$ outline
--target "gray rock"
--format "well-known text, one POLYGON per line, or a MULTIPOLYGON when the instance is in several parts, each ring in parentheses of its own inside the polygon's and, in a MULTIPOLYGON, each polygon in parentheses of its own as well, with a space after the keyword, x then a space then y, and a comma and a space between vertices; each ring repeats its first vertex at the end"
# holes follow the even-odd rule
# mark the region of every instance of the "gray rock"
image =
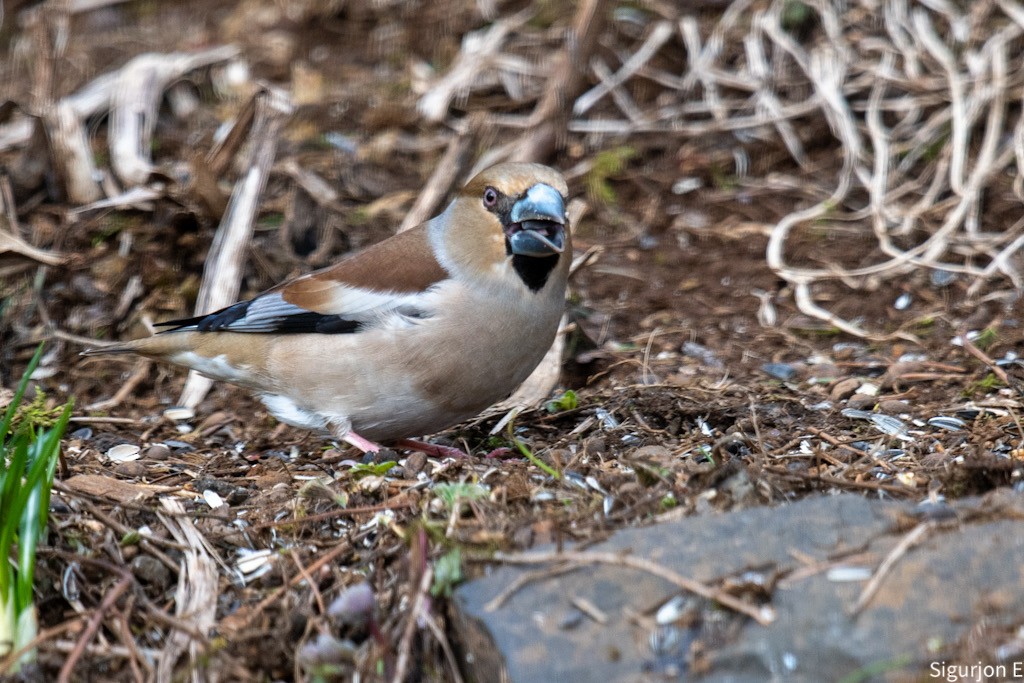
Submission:
MULTIPOLYGON (((917 680, 929 672, 929 663, 943 659, 929 650, 929 644, 956 642, 983 613, 1018 623, 1024 615, 1024 536, 1013 516, 967 514, 964 508, 991 504, 967 501, 955 505, 962 522, 937 526, 895 563, 872 600, 855 616, 851 613, 866 581, 838 581, 826 571, 829 560, 842 566, 842 557, 855 557, 848 564, 873 571, 922 516, 913 505, 873 501, 850 494, 808 499, 780 507, 748 509, 723 515, 694 517, 621 532, 587 550, 645 557, 686 576, 717 585, 717 580, 753 568, 778 572, 782 580, 772 588, 769 602, 778 616, 768 627, 737 618, 734 635, 704 646, 699 668, 686 672, 686 652, 670 680, 725 681, 831 681, 887 662, 886 680, 917 680), (807 559, 822 566, 808 572, 807 559)), ((525 573, 538 571, 538 566, 496 566, 489 575, 461 586, 455 593, 453 619, 466 672, 474 680, 599 682, 665 680, 664 670, 652 675, 651 634, 628 615, 649 615, 680 591, 664 580, 634 569, 602 565, 590 566, 526 584, 497 610, 488 612, 484 606, 525 573), (604 625, 587 617, 566 628, 566 615, 573 612, 573 600, 589 602, 606 616, 604 625)), ((1007 493, 1001 505, 1024 510, 1022 497, 1007 493)))

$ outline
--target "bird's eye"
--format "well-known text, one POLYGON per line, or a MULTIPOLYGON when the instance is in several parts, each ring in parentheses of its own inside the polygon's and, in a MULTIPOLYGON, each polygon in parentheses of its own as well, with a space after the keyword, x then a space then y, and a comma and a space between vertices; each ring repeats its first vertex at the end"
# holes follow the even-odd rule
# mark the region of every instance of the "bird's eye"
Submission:
POLYGON ((486 208, 494 208, 497 204, 499 197, 498 191, 492 187, 487 187, 484 192, 483 197, 483 202, 486 208))

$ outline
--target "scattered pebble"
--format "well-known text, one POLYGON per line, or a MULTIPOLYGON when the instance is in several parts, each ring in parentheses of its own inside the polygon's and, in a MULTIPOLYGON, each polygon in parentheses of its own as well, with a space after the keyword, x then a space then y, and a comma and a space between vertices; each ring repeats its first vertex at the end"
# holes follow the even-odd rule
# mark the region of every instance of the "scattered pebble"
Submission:
POLYGON ((865 394, 857 393, 848 398, 846 402, 847 406, 852 409, 862 410, 874 407, 876 400, 874 396, 865 394))
POLYGON ((930 277, 931 284, 936 287, 945 287, 953 283, 957 277, 955 272, 944 270, 933 270, 930 277))
POLYGON ((584 443, 584 452, 589 456, 601 456, 607 452, 607 445, 606 440, 603 436, 599 435, 587 439, 584 443))
POLYGON ((114 469, 114 473, 121 477, 132 478, 136 478, 144 476, 147 472, 147 468, 145 464, 141 462, 130 461, 119 463, 114 469))
POLYGON ((558 619, 558 628, 561 630, 571 630, 581 625, 584 621, 586 617, 582 611, 575 607, 571 607, 558 619))
POLYGON ((856 378, 847 378, 834 384, 830 392, 830 399, 835 402, 847 399, 855 393, 861 381, 856 378))
POLYGON ((306 642, 298 651, 298 659, 305 667, 313 669, 326 666, 356 661, 357 649, 351 641, 341 640, 330 634, 320 632, 315 641, 306 642))
POLYGON ((885 399, 877 403, 877 407, 879 411, 886 414, 895 415, 904 414, 909 412, 911 408, 910 404, 907 401, 899 399, 885 399))
POLYGON ((93 435, 93 430, 89 427, 82 427, 77 429, 70 434, 70 437, 74 439, 87 440, 91 439, 93 435))
POLYGON ((798 371, 794 366, 786 363, 767 363, 761 366, 762 371, 774 378, 784 381, 791 381, 796 378, 798 371))
POLYGON ((671 457, 671 452, 667 447, 659 445, 646 445, 638 448, 631 452, 631 457, 636 459, 661 461, 666 460, 671 457))
POLYGON ((164 444, 153 444, 142 451, 142 458, 147 460, 156 461, 162 461, 167 459, 171 453, 171 449, 164 444))
POLYGON ((169 569, 162 563, 153 557, 147 554, 140 554, 131 560, 130 566, 133 574, 141 583, 163 589, 169 587, 171 583, 171 577, 169 569))
POLYGON ((404 461, 404 467, 407 477, 413 478, 423 471, 427 462, 427 458, 426 454, 418 451, 414 451, 407 456, 404 461))
POLYGON ((365 582, 360 582, 346 588, 332 601, 327 610, 328 616, 341 625, 348 625, 363 626, 371 620, 376 606, 376 598, 371 586, 365 582))
POLYGON ((867 382, 860 384, 855 393, 870 396, 877 396, 879 391, 879 387, 871 383, 867 382))

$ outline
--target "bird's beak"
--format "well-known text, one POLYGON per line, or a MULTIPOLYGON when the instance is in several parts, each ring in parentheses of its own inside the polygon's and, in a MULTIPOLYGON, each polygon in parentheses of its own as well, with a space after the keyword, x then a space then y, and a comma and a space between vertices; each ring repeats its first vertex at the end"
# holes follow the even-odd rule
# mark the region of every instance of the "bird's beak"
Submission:
POLYGON ((530 188, 524 197, 514 204, 509 215, 510 224, 506 229, 506 234, 512 254, 531 257, 544 257, 562 253, 565 246, 565 226, 566 220, 564 202, 559 192, 547 184, 537 184, 530 188))

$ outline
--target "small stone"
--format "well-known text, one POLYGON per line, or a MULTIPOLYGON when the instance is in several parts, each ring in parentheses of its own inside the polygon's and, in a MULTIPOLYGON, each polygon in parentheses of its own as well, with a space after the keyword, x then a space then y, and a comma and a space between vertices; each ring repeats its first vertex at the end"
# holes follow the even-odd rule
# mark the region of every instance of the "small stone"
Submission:
POLYGON ((761 369, 772 377, 786 382, 791 381, 796 378, 797 370, 793 365, 786 363, 769 363, 762 365, 761 369))
POLYGON ((657 461, 670 459, 671 455, 671 451, 666 447, 658 445, 649 445, 636 448, 630 455, 634 458, 644 460, 653 460, 657 461))
POLYGON ((557 620, 558 628, 561 630, 568 630, 576 628, 584 623, 586 616, 581 610, 574 608, 568 610, 557 620))
POLYGON ((867 382, 863 383, 857 388, 856 393, 868 395, 873 396, 877 396, 879 392, 879 388, 877 385, 867 382))
POLYGON ((607 449, 606 439, 602 436, 596 436, 586 440, 584 447, 584 452, 589 456, 600 456, 606 453, 607 449))
POLYGON ((236 487, 224 498, 229 505, 238 505, 244 502, 249 498, 250 494, 248 489, 241 487, 236 487))
POLYGON ((846 378, 833 385, 830 394, 830 399, 835 402, 848 398, 854 394, 861 383, 857 378, 846 378))
POLYGON ((864 348, 858 344, 840 343, 833 346, 833 358, 837 361, 846 361, 853 360, 857 354, 864 351, 864 348))
POLYGON ((387 448, 383 448, 376 452, 372 459, 374 464, 382 464, 388 462, 397 462, 398 458, 398 454, 394 450, 387 448))
POLYGON ((405 460, 404 467, 407 477, 414 478, 425 468, 427 462, 427 458, 426 454, 418 451, 413 451, 405 460))
POLYGON ((134 461, 132 462, 119 463, 114 469, 114 473, 120 476, 130 478, 137 478, 145 475, 147 468, 142 462, 134 461))
POLYGON ((376 605, 376 598, 373 590, 368 583, 361 582, 344 589, 330 605, 327 610, 328 616, 340 624, 361 626, 371 621, 376 605))
POLYGON ((130 566, 135 577, 142 583, 161 588, 167 588, 170 584, 170 572, 167 567, 151 556, 146 554, 140 554, 131 561, 130 566))
POLYGON ((559 469, 566 464, 572 462, 572 453, 567 449, 552 449, 548 452, 546 460, 557 465, 559 469))
POLYGON ((877 405, 878 410, 883 413, 890 414, 902 414, 910 412, 911 406, 907 401, 898 399, 887 399, 879 402, 877 405))
POLYGON ((847 400, 847 406, 850 408, 862 410, 868 410, 874 407, 877 399, 873 396, 860 393, 856 393, 847 400))
POLYGON ((167 459, 171 453, 171 449, 167 446, 163 444, 153 444, 145 449, 142 453, 142 458, 146 460, 157 461, 162 461, 167 459))
POLYGON ((88 440, 92 438, 93 434, 92 428, 88 427, 81 427, 70 434, 71 438, 83 440, 88 440))

